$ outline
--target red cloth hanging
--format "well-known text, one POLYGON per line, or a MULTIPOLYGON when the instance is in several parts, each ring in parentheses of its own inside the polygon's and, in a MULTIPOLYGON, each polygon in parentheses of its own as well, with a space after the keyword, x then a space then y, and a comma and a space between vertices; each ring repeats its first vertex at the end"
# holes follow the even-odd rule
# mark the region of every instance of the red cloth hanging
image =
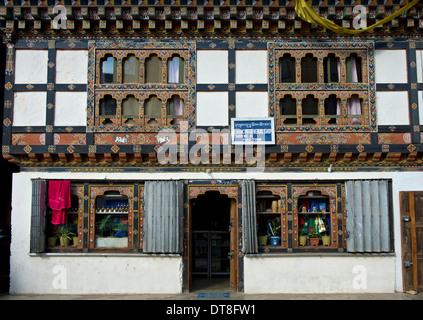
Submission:
POLYGON ((68 220, 68 210, 71 206, 70 184, 70 180, 50 180, 49 183, 49 188, 48 193, 49 197, 48 204, 53 212, 52 219, 51 223, 56 225, 66 223, 68 220))

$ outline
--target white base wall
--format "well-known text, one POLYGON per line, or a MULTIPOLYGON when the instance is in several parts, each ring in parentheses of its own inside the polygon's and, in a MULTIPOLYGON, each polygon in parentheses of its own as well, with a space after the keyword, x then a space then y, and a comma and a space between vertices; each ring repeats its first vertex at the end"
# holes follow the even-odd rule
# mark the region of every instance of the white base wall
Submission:
POLYGON ((101 255, 89 254, 85 256, 81 254, 68 256, 64 254, 57 256, 41 255, 37 256, 21 255, 13 254, 11 261, 11 279, 10 294, 131 294, 154 293, 182 293, 182 257, 167 257, 138 255, 131 257, 127 255, 101 255))
POLYGON ((245 293, 349 293, 390 293, 395 292, 395 255, 385 256, 343 255, 333 256, 325 255, 317 256, 313 254, 308 256, 300 254, 274 256, 246 256, 244 260, 244 287, 245 293))

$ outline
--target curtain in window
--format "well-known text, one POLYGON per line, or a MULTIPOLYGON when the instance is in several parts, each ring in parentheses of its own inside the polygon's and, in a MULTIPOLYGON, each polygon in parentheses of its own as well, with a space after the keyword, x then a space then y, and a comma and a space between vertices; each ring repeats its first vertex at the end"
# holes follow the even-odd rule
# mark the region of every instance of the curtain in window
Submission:
POLYGON ((172 98, 169 102, 168 115, 175 116, 179 116, 183 115, 184 102, 180 97, 175 95, 172 98))
POLYGON ((182 182, 176 181, 147 181, 144 188, 145 196, 144 225, 144 235, 143 252, 152 253, 181 253, 183 249, 183 186, 182 182))
POLYGON ((346 225, 348 237, 347 240, 347 252, 389 252, 391 248, 389 218, 388 185, 388 181, 347 181, 346 186, 346 225))
MULTIPOLYGON (((352 96, 351 98, 347 99, 347 111, 349 115, 360 115, 362 114, 361 109, 361 100, 356 96, 352 96)), ((358 118, 354 118, 351 120, 351 124, 361 124, 361 122, 358 118)))
POLYGON ((183 83, 184 81, 184 60, 179 57, 176 56, 169 60, 168 65, 168 83, 183 83))
POLYGON ((46 211, 45 213, 46 206, 47 184, 45 180, 32 180, 32 192, 31 215, 31 222, 30 245, 30 253, 39 253, 45 251, 45 229, 46 211))
POLYGON ((258 247, 256 217, 255 181, 242 181, 241 185, 242 191, 242 251, 245 253, 258 253, 258 247))

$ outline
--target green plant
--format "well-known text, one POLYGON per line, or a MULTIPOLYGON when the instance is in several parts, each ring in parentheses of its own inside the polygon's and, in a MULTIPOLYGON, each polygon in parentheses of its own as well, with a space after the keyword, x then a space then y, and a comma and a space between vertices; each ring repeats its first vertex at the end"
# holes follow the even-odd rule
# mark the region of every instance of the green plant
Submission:
POLYGON ((314 228, 310 228, 309 231, 309 238, 319 238, 321 237, 318 231, 313 229, 314 228))
MULTIPOLYGON (((109 232, 112 231, 113 227, 111 222, 111 215, 108 215, 102 219, 99 224, 98 228, 100 232, 100 236, 103 237, 105 232, 106 231, 108 230, 109 232)), ((110 233, 113 234, 113 232, 110 233)))
POLYGON ((56 236, 60 238, 66 238, 70 240, 73 236, 77 235, 73 232, 72 233, 72 228, 68 225, 64 224, 59 226, 56 231, 56 236))
POLYGON ((280 225, 278 225, 278 223, 274 220, 272 220, 272 232, 274 236, 276 236, 279 229, 280 229, 280 225))
POLYGON ((304 226, 300 228, 299 231, 299 235, 302 236, 306 236, 307 234, 307 228, 308 227, 304 226))

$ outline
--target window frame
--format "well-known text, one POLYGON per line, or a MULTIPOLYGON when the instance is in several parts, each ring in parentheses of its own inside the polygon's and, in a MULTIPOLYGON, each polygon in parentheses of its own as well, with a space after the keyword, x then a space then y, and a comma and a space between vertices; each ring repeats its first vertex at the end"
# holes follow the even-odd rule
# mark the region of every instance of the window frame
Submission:
POLYGON ((35 254, 50 253, 95 252, 111 253, 118 252, 136 252, 141 253, 143 249, 144 200, 144 184, 139 183, 128 183, 104 184, 96 182, 92 182, 84 183, 71 180, 71 196, 78 196, 77 225, 77 232, 78 242, 76 246, 72 242, 67 246, 61 246, 58 240, 55 246, 49 246, 47 240, 49 234, 46 232, 49 225, 47 212, 48 208, 48 181, 51 179, 32 180, 32 203, 31 226, 31 241, 30 252, 35 254), (96 220, 96 198, 103 195, 109 191, 117 191, 127 197, 129 206, 128 215, 128 247, 96 247, 96 220), (44 202, 40 199, 40 184, 43 189, 43 196, 44 202))
POLYGON ((366 42, 361 41, 345 43, 328 42, 319 43, 313 42, 302 42, 298 43, 290 42, 282 43, 278 42, 268 43, 269 59, 269 99, 270 103, 269 114, 275 118, 276 132, 373 132, 377 130, 375 96, 376 92, 374 58, 374 43, 370 41, 366 42), (310 94, 314 95, 318 100, 319 115, 315 125, 302 124, 301 100, 310 94), (318 82, 312 83, 301 83, 301 59, 311 52, 317 59, 318 82), (297 102, 296 125, 283 125, 285 117, 281 116, 280 101, 284 96, 290 94, 297 102), (280 74, 279 59, 288 54, 295 59, 296 74, 295 83, 288 82, 284 83, 279 80, 280 74), (346 59, 354 53, 361 58, 362 82, 347 83, 346 68, 346 59), (324 61, 330 53, 340 60, 340 82, 325 82, 324 61), (335 94, 341 101, 341 114, 334 116, 325 114, 325 101, 331 94, 335 94), (362 114, 358 117, 349 114, 346 106, 347 100, 353 94, 357 94, 362 101, 362 114), (352 123, 352 118, 360 118, 361 124, 352 123), (337 118, 336 123, 326 123, 332 118, 337 118))
POLYGON ((169 128, 178 130, 179 124, 171 125, 171 119, 167 119, 167 101, 174 95, 178 95, 183 101, 184 106, 181 120, 187 121, 189 129, 195 126, 195 121, 195 51, 195 42, 167 43, 158 42, 154 43, 135 41, 127 41, 123 43, 100 41, 89 41, 89 72, 87 122, 87 131, 92 132, 158 132, 162 129, 169 128), (156 125, 147 125, 144 115, 144 102, 151 95, 156 95, 162 101, 161 118, 156 125), (103 125, 100 120, 99 113, 99 107, 100 99, 109 94, 117 101, 117 108, 116 117, 112 121, 112 125, 103 125), (145 59, 154 54, 162 60, 161 83, 145 83, 145 59), (100 83, 101 60, 107 55, 111 55, 116 58, 117 63, 116 72, 116 83, 100 83), (122 101, 131 94, 140 102, 138 119, 133 119, 135 123, 125 124, 122 112, 122 101), (127 58, 132 55, 138 59, 139 71, 139 83, 123 83, 123 68, 127 58), (184 82, 180 83, 168 83, 168 61, 178 55, 184 62, 183 71, 184 82))

